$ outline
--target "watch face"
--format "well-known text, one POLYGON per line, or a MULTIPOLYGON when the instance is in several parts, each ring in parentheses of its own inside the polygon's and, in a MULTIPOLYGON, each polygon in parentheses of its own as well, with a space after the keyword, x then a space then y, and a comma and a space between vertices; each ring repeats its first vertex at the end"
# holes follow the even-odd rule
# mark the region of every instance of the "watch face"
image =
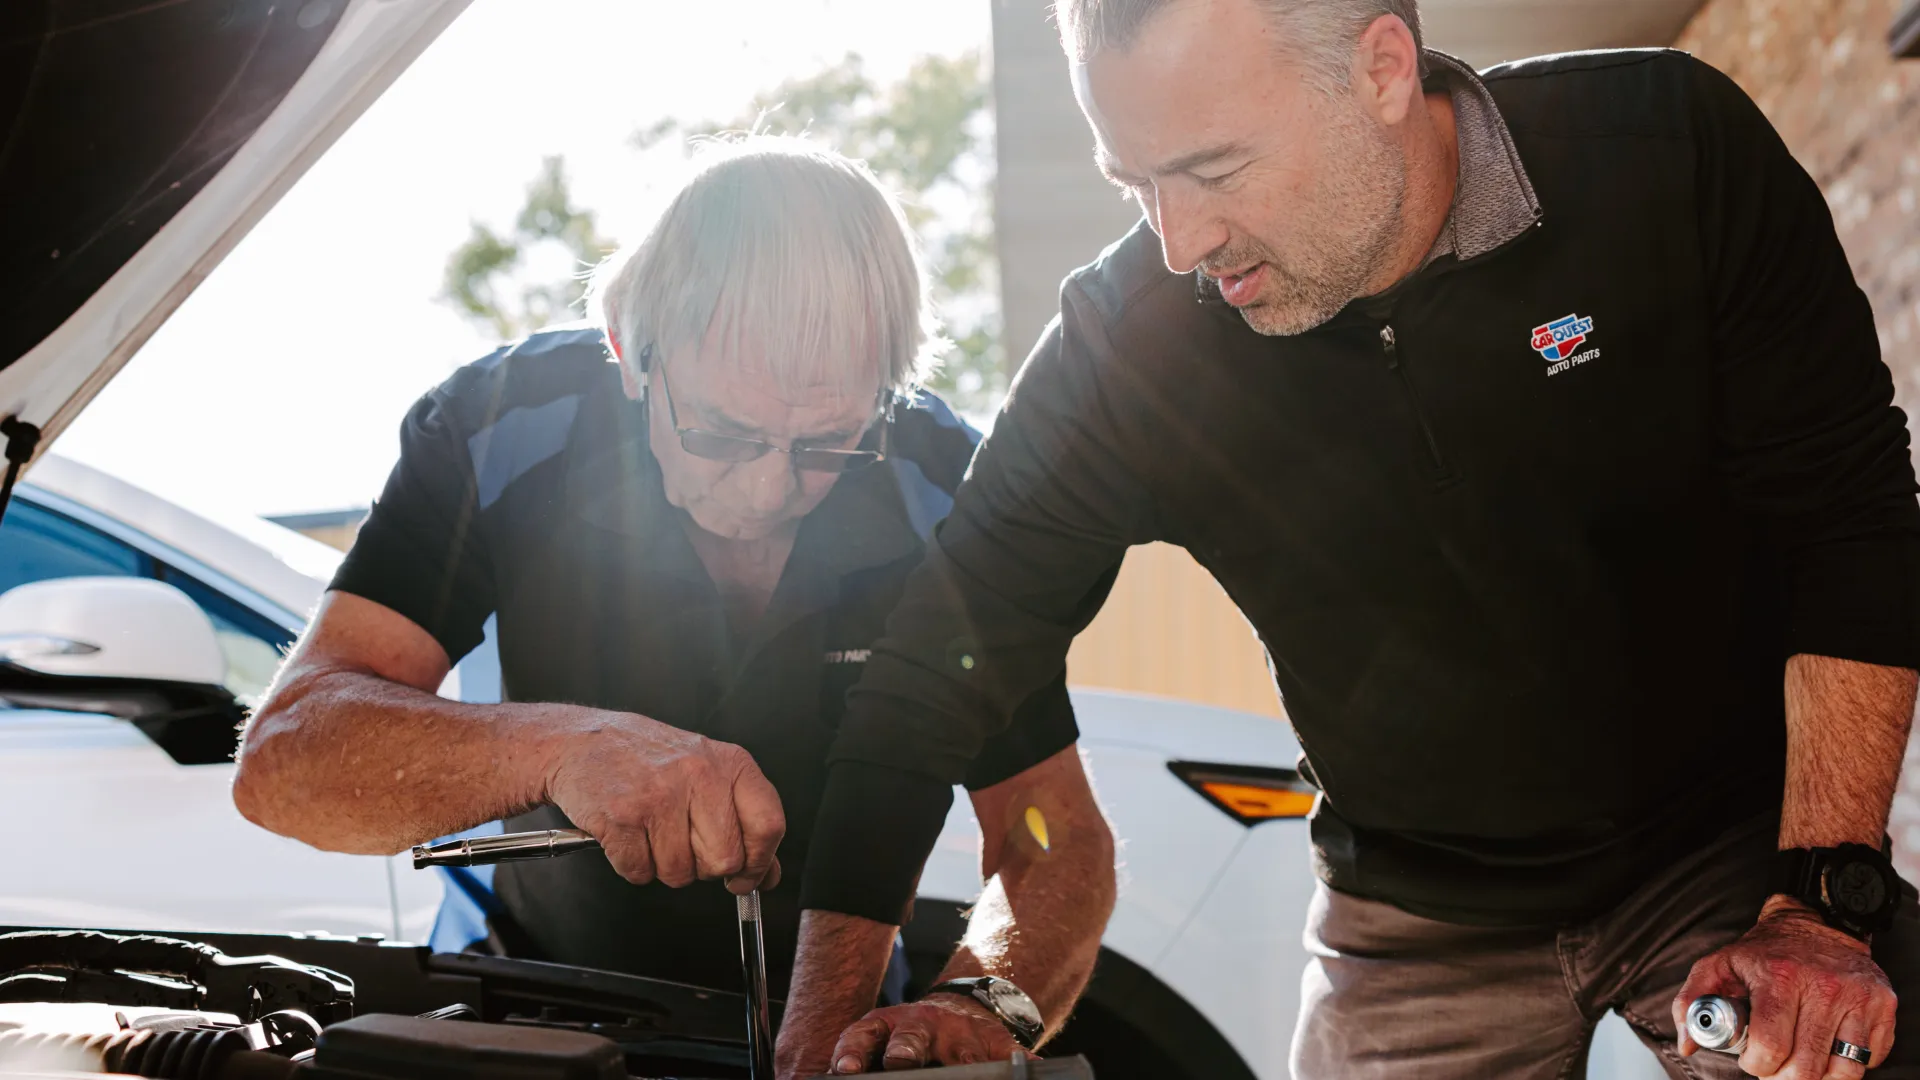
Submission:
POLYGON ((1004 1014, 1020 1024, 1038 1028, 1043 1025, 1043 1021, 1031 1000, 1014 986, 1003 981, 994 981, 984 989, 993 999, 995 1006, 1004 1014))
POLYGON ((1888 896, 1886 883, 1877 866, 1863 861, 1849 861, 1836 866, 1830 880, 1830 894, 1833 904, 1843 914, 1855 917, 1865 917, 1879 912, 1885 906, 1888 896))

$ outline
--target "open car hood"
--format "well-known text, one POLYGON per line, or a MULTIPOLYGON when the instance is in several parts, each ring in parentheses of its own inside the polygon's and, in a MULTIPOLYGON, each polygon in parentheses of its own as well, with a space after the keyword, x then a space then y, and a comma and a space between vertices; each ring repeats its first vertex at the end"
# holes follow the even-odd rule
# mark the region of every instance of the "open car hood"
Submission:
POLYGON ((0 208, 0 418, 16 416, 41 428, 40 454, 300 176, 466 6, 466 0, 7 0, 0 4, 0 208))

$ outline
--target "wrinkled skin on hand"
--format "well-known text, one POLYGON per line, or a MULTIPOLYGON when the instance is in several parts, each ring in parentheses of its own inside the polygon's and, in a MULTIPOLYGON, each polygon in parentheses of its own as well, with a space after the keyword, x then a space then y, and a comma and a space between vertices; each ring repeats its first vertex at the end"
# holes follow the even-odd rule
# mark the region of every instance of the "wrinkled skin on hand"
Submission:
POLYGON ((1751 1076, 1784 1080, 1859 1080, 1868 1067, 1830 1054, 1835 1038, 1872 1049, 1872 1065, 1883 1063, 1894 1044, 1896 997, 1887 977, 1871 958, 1868 944, 1826 925, 1811 909, 1785 897, 1770 898, 1754 928, 1730 945, 1696 962, 1672 1006, 1683 1056, 1699 1049, 1687 1034, 1684 1011, 1688 1003, 1706 993, 1750 1000, 1749 1043, 1739 1058, 1740 1067, 1751 1076))
POLYGON ((656 880, 676 889, 698 880, 725 879, 728 890, 737 894, 777 885, 781 874, 775 852, 785 830, 784 813, 776 791, 743 747, 710 739, 634 714, 601 713, 570 736, 547 782, 548 797, 574 824, 597 837, 616 873, 638 885, 656 880))
POLYGON ((917 1002, 876 1009, 846 1029, 836 1045, 832 1057, 834 1075, 870 1072, 876 1067, 888 1071, 1011 1059, 1020 1046, 1007 1029, 986 1007, 962 995, 936 994, 917 1002))

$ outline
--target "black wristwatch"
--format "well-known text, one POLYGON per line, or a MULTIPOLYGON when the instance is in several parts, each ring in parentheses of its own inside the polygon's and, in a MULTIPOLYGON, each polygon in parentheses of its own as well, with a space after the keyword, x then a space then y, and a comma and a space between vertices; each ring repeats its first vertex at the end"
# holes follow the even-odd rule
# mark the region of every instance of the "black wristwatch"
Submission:
POLYGON ((1040 1012, 1029 996, 1008 980, 990 976, 949 980, 930 987, 926 994, 947 993, 968 996, 988 1009, 1009 1031, 1020 1045, 1027 1050, 1033 1050, 1044 1031, 1044 1023, 1040 1012))
POLYGON ((1871 934, 1889 929, 1901 898, 1903 884, 1884 853, 1868 845, 1849 843, 1835 847, 1785 850, 1778 852, 1770 892, 1790 896, 1811 906, 1827 924, 1863 940, 1871 934))

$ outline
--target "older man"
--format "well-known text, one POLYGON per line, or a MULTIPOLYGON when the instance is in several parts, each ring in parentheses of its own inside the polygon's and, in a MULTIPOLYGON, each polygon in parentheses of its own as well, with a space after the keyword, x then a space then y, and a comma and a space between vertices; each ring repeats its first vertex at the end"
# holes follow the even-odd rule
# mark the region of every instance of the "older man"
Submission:
MULTIPOLYGON (((599 838, 606 854, 499 867, 492 929, 510 952, 720 987, 737 981, 736 910, 725 890, 763 889, 772 983, 791 986, 779 1048, 783 1076, 821 1073, 845 1028, 873 1007, 909 897, 880 907, 844 876, 805 874, 810 837, 844 696, 970 460, 976 436, 915 384, 927 368, 923 275, 899 207, 863 166, 798 141, 754 139, 715 149, 645 237, 602 269, 594 288, 602 329, 544 331, 463 368, 418 403, 402 426, 400 462, 312 623, 246 732, 234 794, 244 814, 266 827, 332 850, 380 854, 503 817, 515 829, 577 825, 599 838), (479 644, 495 616, 505 704, 467 705, 434 696, 452 664, 479 644)), ((1024 697, 1010 723, 964 775, 983 831, 986 887, 961 948, 923 1001, 881 1010, 847 1035, 837 1054, 844 1069, 1003 1058, 1060 1027, 1088 978, 1114 894, 1113 843, 1081 767, 1065 684, 1057 678, 1024 697), (1032 807, 1074 844, 1046 844, 1020 826, 1032 807)), ((937 817, 951 797, 944 788, 925 797, 937 817)))
MULTIPOLYGON (((1128 545, 1173 540, 1210 569, 1260 632, 1322 798, 1312 823, 1319 887, 1294 1056, 1295 1080, 1576 1076, 1597 1019, 1618 1010, 1678 1077, 1838 1077, 1920 1075, 1920 1008, 1896 1009, 1895 989, 1919 990, 1915 903, 1886 860, 1884 831, 1915 700, 1920 653, 1920 518, 1903 414, 1821 194, 1750 101, 1718 71, 1668 50, 1572 54, 1476 72, 1421 45, 1414 0, 1061 0, 1058 21, 1102 169, 1143 206, 1145 222, 1064 283, 1061 316, 1041 340, 852 698, 809 872, 837 865, 869 835, 876 765, 934 790, 952 779, 1016 702, 1053 679, 1128 545), (1751 1001, 1752 1036, 1739 1058, 1699 1052, 1676 1027, 1682 1003, 1709 992, 1751 1001)), ((904 895, 915 859, 868 869, 874 889, 904 895)))

